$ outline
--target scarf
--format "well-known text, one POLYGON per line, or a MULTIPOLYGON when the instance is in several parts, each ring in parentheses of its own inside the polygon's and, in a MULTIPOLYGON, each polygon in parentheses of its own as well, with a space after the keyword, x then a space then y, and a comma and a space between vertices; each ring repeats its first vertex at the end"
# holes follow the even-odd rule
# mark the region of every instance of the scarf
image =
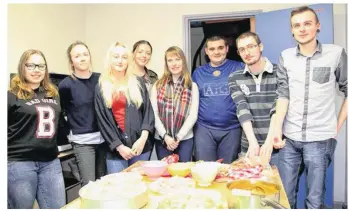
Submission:
POLYGON ((191 89, 187 88, 184 88, 184 77, 180 76, 175 84, 171 78, 164 81, 164 85, 157 91, 157 102, 159 115, 160 119, 164 126, 167 132, 171 137, 175 137, 181 128, 187 116, 189 111, 189 107, 191 103, 191 89))

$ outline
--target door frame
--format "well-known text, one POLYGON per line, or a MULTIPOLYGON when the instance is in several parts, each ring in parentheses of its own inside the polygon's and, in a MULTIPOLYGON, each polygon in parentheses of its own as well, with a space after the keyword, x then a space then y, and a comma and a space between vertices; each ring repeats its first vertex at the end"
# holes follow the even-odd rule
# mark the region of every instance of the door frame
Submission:
POLYGON ((226 12, 218 13, 197 14, 191 15, 184 15, 183 18, 183 24, 184 28, 183 33, 184 38, 183 41, 183 49, 184 53, 187 57, 188 67, 192 67, 191 54, 191 49, 190 30, 191 30, 190 26, 190 22, 195 21, 208 21, 227 20, 231 19, 248 18, 252 18, 259 14, 263 12, 262 10, 251 10, 247 11, 226 12))

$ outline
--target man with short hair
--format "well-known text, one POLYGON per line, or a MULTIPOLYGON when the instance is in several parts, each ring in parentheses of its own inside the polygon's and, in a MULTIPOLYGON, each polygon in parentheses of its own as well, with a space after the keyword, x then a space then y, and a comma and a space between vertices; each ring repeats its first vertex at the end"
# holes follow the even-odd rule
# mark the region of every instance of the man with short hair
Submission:
POLYGON ((246 157, 260 156, 270 161, 270 164, 278 166, 278 150, 273 150, 272 132, 274 116, 270 117, 270 112, 276 100, 276 89, 277 85, 276 78, 276 70, 277 66, 272 64, 267 58, 262 56, 262 52, 264 47, 260 40, 259 36, 253 32, 245 32, 236 39, 236 44, 238 49, 238 53, 246 64, 244 69, 241 69, 234 72, 229 76, 229 85, 231 92, 231 96, 235 103, 237 108, 237 116, 243 129, 241 140, 241 154, 248 156, 246 157))
POLYGON ((336 144, 335 138, 342 125, 347 117, 347 54, 342 47, 331 44, 321 44, 316 37, 320 30, 320 22, 314 10, 308 7, 301 7, 291 11, 291 29, 298 46, 284 50, 280 55, 277 74, 278 87, 277 92, 278 97, 276 105, 275 126, 273 139, 281 141, 283 133, 286 140, 285 146, 279 151, 279 159, 280 175, 292 209, 296 207, 297 190, 299 175, 303 173, 301 166, 304 166, 307 180, 307 193, 305 205, 308 208, 321 208, 324 203, 326 170, 331 160, 336 144), (339 86, 339 90, 343 92, 345 97, 338 119, 336 118, 335 103, 336 81, 339 86))
POLYGON ((225 163, 230 163, 237 158, 240 150, 241 127, 236 116, 236 107, 230 95, 228 84, 228 76, 237 69, 243 68, 243 63, 227 59, 226 58, 229 47, 225 39, 219 36, 215 36, 207 39, 205 49, 205 51, 211 62, 197 68, 192 75, 193 80, 198 86, 200 94, 199 101, 199 108, 198 119, 194 131, 195 154, 196 160, 213 161, 223 158, 225 163))

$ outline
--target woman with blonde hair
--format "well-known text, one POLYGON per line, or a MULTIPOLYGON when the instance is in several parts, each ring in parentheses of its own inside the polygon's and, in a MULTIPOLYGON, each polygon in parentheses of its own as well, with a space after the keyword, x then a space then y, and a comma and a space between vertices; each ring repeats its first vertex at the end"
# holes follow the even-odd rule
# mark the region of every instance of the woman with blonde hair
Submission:
POLYGON ((134 66, 131 55, 123 44, 116 42, 111 45, 107 52, 105 63, 105 69, 102 74, 96 87, 95 106, 99 128, 102 136, 109 146, 110 150, 107 154, 107 170, 108 174, 121 171, 139 160, 149 160, 151 147, 151 144, 148 138, 153 131, 154 127, 154 114, 151 105, 146 87, 143 80, 134 75, 134 66))
POLYGON ((8 208, 13 209, 29 209, 33 208, 34 201, 37 200, 40 208, 45 209, 58 209, 65 205, 65 190, 61 164, 58 158, 57 138, 59 121, 61 116, 61 111, 59 98, 57 88, 50 82, 47 64, 44 54, 38 50, 31 49, 24 52, 21 57, 18 66, 18 73, 11 81, 8 93, 8 156, 7 168, 8 176, 8 208))
POLYGON ((197 85, 192 80, 187 65, 185 56, 182 50, 178 47, 172 45, 165 53, 165 67, 164 74, 160 80, 153 86, 151 94, 151 100, 154 111, 155 119, 155 142, 156 150, 159 160, 175 152, 179 154, 179 160, 182 162, 186 162, 191 160, 193 148, 193 133, 192 129, 197 119, 199 100, 199 93, 197 85))
POLYGON ((82 182, 82 186, 86 185, 90 181, 95 181, 106 174, 106 155, 107 147, 103 140, 99 131, 94 106, 94 92, 100 76, 100 73, 92 72, 91 54, 87 45, 81 41, 75 41, 67 48, 67 56, 69 63, 69 67, 72 74, 59 83, 59 92, 61 101, 62 109, 65 113, 67 117, 69 129, 68 139, 73 148, 82 182))

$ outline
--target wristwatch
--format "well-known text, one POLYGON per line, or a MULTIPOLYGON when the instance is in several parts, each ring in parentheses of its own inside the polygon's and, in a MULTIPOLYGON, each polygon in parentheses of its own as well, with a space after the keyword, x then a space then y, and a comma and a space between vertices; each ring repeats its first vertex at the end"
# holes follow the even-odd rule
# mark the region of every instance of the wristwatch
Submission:
POLYGON ((162 144, 165 145, 166 144, 165 141, 165 136, 170 134, 167 133, 167 132, 162 136, 164 137, 160 137, 161 139, 162 144))
POLYGON ((170 135, 166 132, 163 136, 162 138, 161 136, 162 140, 164 140, 166 135, 170 135))

